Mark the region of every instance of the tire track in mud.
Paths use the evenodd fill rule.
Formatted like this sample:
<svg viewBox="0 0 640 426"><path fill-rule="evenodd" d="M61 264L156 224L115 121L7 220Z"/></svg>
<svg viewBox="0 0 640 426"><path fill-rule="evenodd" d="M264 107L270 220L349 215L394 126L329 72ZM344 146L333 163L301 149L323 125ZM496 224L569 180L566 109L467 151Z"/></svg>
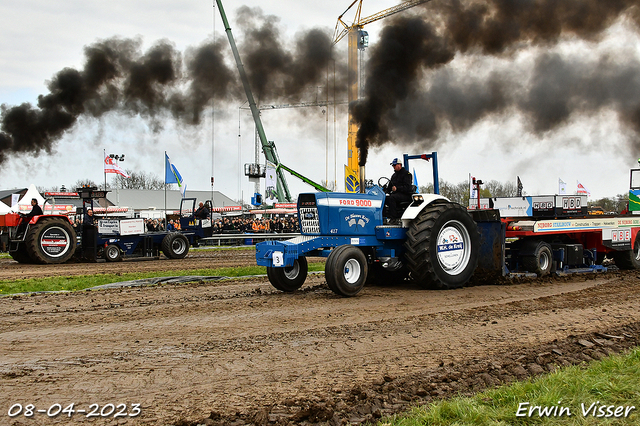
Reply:
<svg viewBox="0 0 640 426"><path fill-rule="evenodd" d="M255 265L255 250L231 250L217 249L215 250L191 250L184 259L168 259L162 254L157 260L134 258L119 262L107 262L91 263L71 262L55 265L43 265L21 264L11 259L0 259L0 269L3 270L2 279L7 280L45 277L55 275L64 276L87 275L121 272L139 272L166 271L231 267Z"/></svg>
<svg viewBox="0 0 640 426"><path fill-rule="evenodd" d="M356 298L340 298L327 289L322 274L312 275L303 290L289 295L275 291L263 277L221 282L57 294L18 296L0 299L0 383L5 402L30 399L33 404L52 404L54 397L78 403L99 399L104 403L118 400L142 403L143 415L126 424L206 424L362 422L406 409L411 403L468 391L550 370L553 366L593 359L635 344L639 319L637 274L609 273L601 275L523 281L504 286L480 286L448 291L425 291L407 283L396 287L368 287ZM576 345L576 335L593 342L591 349ZM622 330L616 338L602 338L595 333Z"/></svg>

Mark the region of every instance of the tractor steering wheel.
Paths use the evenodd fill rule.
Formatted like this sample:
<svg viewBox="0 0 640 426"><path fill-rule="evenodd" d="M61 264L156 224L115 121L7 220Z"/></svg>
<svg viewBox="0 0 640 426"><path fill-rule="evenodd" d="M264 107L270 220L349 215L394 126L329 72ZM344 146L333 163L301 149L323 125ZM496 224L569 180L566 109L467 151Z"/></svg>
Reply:
<svg viewBox="0 0 640 426"><path fill-rule="evenodd" d="M386 177L380 177L378 181L378 185L382 188L385 193L387 193L388 189L388 186L390 182L390 179Z"/></svg>

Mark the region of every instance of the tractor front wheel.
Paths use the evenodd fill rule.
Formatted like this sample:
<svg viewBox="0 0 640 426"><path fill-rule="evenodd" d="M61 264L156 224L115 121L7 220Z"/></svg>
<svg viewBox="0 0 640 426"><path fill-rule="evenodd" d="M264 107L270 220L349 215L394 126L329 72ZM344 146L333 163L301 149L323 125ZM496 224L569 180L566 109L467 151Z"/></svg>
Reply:
<svg viewBox="0 0 640 426"><path fill-rule="evenodd" d="M296 259L291 267L267 267L267 275L272 285L277 289L284 292L293 292L299 289L304 283L306 279L308 271L308 263L306 257L303 256Z"/></svg>
<svg viewBox="0 0 640 426"><path fill-rule="evenodd" d="M342 245L332 250L325 264L325 276L328 286L333 292L342 296L351 297L357 295L363 288L367 280L368 268L367 260L364 253L358 248L350 245Z"/></svg>

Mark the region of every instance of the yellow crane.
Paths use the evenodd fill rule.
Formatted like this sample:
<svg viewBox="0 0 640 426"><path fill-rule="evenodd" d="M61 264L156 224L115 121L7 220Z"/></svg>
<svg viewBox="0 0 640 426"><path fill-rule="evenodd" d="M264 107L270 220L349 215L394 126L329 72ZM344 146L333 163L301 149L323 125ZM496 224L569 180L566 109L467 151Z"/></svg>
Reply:
<svg viewBox="0 0 640 426"><path fill-rule="evenodd" d="M354 0L351 4L338 18L334 33L333 44L337 44L341 40L348 35L348 63L349 77L348 100L349 104L359 99L359 92L360 68L358 51L363 51L368 45L368 34L362 29L366 25L431 0L412 0L404 1L397 5L361 19L362 0ZM364 170L359 167L359 155L356 143L357 125L349 111L348 132L348 162L345 172L345 186L346 192L357 192L361 190L360 183L364 178ZM357 4L353 25L348 25L343 19L344 15Z"/></svg>

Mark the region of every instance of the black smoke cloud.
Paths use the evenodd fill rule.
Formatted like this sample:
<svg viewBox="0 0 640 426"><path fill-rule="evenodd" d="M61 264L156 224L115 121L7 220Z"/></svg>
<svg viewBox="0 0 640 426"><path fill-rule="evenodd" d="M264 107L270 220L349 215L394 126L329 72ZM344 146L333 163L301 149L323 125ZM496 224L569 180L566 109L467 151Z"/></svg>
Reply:
<svg viewBox="0 0 640 426"><path fill-rule="evenodd" d="M459 132L467 129L484 117L506 112L525 115L530 131L541 134L567 122L573 115L598 111L603 108L614 108L623 123L640 133L640 109L633 95L637 93L638 70L636 61L617 62L612 58L601 58L596 64L582 60L566 60L556 54L543 54L536 60L533 70L519 70L493 73L481 80L449 74L442 68L458 55L485 55L504 58L512 57L523 49L535 46L551 48L566 37L596 42L610 26L623 16L637 24L639 0L592 1L588 0L511 0L465 1L458 0L445 2L432 1L420 8L420 16L398 15L383 29L380 42L372 49L368 65L364 99L349 107L359 127L357 145L360 149L360 165L366 164L368 148L389 142L434 141L445 127Z"/></svg>
<svg viewBox="0 0 640 426"><path fill-rule="evenodd" d="M296 35L295 40L291 42L283 39L279 25L279 18L271 15L264 15L260 8L250 8L245 6L239 9L239 23L244 40L240 49L254 95L258 99L263 100L267 99L271 100L297 98L293 101L298 101L301 94L307 92L311 89L315 91L318 84L323 83L326 76L327 68L333 61L332 43L329 32L324 29L315 28ZM346 71L342 67L338 72L336 87L342 88L340 94L346 93Z"/></svg>
<svg viewBox="0 0 640 426"><path fill-rule="evenodd" d="M115 111L152 119L165 112L171 112L177 118L196 123L204 102L202 97L211 97L225 92L224 87L234 84L231 72L224 68L214 77L215 84L198 74L202 67L201 63L217 55L221 64L220 49L210 44L202 45L188 61L184 72L181 53L168 41L159 41L146 51L142 53L140 40L113 38L98 42L85 48L85 64L82 70L66 68L57 73L48 84L49 94L39 96L37 106L26 103L15 107L2 106L2 116L0 138L0 163L5 160L9 153L31 153L50 152L55 142L71 129L81 115L100 117L108 112ZM180 84L185 77L192 82L188 94L181 94Z"/></svg>
<svg viewBox="0 0 640 426"><path fill-rule="evenodd" d="M28 154L50 153L55 143L76 124L80 116L99 118L110 111L142 117L150 121L154 130L161 130L163 118L170 116L184 124L200 125L204 110L214 101L236 103L245 96L239 84L238 73L225 36L215 42L209 41L180 53L170 41L161 40L143 52L141 40L114 37L85 47L84 69L65 68L54 75L48 84L49 93L38 97L37 105L1 106L0 135L0 165L12 154ZM295 97L299 100L310 87L324 86L326 82L326 71L332 55L332 48L328 30L313 29L299 34L288 43L282 40L277 18L264 15L261 10L243 7L237 12L243 41L239 51L251 80L252 89L257 98L272 101Z"/></svg>
<svg viewBox="0 0 640 426"><path fill-rule="evenodd" d="M481 76L468 76L464 70L453 71L447 67L430 72L427 85L413 92L385 114L383 123L389 130L389 139L408 147L423 142L438 146L438 136L444 131L464 132L483 119L490 117L522 116L529 132L541 136L568 123L577 116L595 116L603 110L613 111L624 126L636 133L640 133L640 62L632 56L618 57L605 53L593 58L545 52L516 67L496 68ZM631 138L631 148L640 149L636 138Z"/></svg>

